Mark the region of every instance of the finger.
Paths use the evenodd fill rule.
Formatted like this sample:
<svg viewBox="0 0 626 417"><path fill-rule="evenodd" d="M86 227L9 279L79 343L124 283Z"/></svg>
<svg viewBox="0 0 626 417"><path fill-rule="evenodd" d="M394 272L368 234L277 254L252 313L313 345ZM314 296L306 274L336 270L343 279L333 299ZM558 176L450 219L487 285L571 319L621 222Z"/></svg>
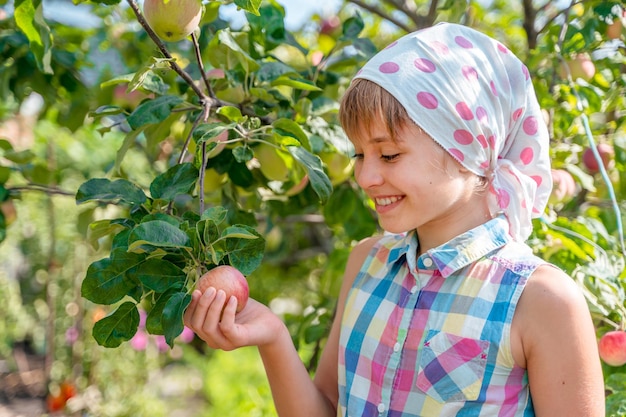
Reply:
<svg viewBox="0 0 626 417"><path fill-rule="evenodd" d="M192 316L190 320L191 328L197 331L202 329L209 309L213 302L216 296L216 292L215 288L211 287L206 290L202 294L198 299Z"/></svg>
<svg viewBox="0 0 626 417"><path fill-rule="evenodd" d="M228 299L223 311L221 320L219 324L221 330L224 332L226 328L232 327L235 321L236 310L237 306L237 301L236 297L232 296Z"/></svg>
<svg viewBox="0 0 626 417"><path fill-rule="evenodd" d="M222 290L218 290L215 294L214 298L208 307L204 321L202 325L202 330L208 333L216 335L218 331L218 324L221 318L221 314L225 304L226 300L226 293Z"/></svg>
<svg viewBox="0 0 626 417"><path fill-rule="evenodd" d="M199 290L194 290L191 295L192 299L189 305L185 311L183 318L184 324L190 327L191 321L191 319L193 316L197 306L198 300L202 294Z"/></svg>

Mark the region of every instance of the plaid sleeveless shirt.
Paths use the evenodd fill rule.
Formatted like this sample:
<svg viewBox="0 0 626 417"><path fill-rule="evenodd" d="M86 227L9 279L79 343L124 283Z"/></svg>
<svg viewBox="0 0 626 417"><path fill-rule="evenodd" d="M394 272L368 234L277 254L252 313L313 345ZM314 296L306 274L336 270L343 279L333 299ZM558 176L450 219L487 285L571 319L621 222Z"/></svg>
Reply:
<svg viewBox="0 0 626 417"><path fill-rule="evenodd" d="M534 416L526 370L515 365L510 348L510 328L515 309L528 278L537 267L545 262L533 255L529 246L510 239L506 218L498 217L416 258L418 242L415 231L405 235L383 236L369 254L348 295L342 323L339 347L339 399L338 416L361 417L520 416Z"/></svg>

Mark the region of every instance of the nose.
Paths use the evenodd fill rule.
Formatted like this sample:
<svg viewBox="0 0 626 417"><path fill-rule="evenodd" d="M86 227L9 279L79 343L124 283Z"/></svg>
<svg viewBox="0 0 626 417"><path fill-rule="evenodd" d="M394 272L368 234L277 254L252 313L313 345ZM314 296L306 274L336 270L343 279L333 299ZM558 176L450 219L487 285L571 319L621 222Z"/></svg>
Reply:
<svg viewBox="0 0 626 417"><path fill-rule="evenodd" d="M382 184L384 180L378 163L371 158L364 158L356 161L355 168L355 179L357 183L361 188L366 189L374 187Z"/></svg>

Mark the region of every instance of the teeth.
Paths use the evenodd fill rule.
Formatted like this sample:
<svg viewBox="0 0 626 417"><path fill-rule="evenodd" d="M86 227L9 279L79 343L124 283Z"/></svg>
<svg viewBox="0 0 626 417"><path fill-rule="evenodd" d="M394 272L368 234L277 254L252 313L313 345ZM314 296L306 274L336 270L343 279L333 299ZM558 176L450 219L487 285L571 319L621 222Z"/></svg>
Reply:
<svg viewBox="0 0 626 417"><path fill-rule="evenodd" d="M384 206L392 204L400 200L400 197L386 197L384 198L376 198L376 200L375 200L377 205Z"/></svg>

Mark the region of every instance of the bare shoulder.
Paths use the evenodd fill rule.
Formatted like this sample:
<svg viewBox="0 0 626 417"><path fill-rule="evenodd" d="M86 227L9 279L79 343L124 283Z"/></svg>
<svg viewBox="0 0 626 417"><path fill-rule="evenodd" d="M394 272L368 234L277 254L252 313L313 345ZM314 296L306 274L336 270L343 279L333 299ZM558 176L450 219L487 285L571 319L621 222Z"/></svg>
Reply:
<svg viewBox="0 0 626 417"><path fill-rule="evenodd" d="M565 327L574 329L580 321L587 323L590 319L590 314L582 291L572 278L563 271L551 265L542 265L532 274L520 299L516 315L519 319L517 324L521 332L525 355L528 358L534 348L538 346L558 329L562 331Z"/></svg>
<svg viewBox="0 0 626 417"><path fill-rule="evenodd" d="M552 265L541 265L531 276L521 296L514 320L513 326L521 344L522 355L516 356L516 362L528 370L529 382L537 416L565 415L590 417L603 415L603 382L594 327L589 309L582 291L572 278L562 271Z"/></svg>
<svg viewBox="0 0 626 417"><path fill-rule="evenodd" d="M546 264L537 268L530 278L524 291L525 303L530 304L533 310L537 314L541 314L542 310L566 309L583 307L584 310L588 310L586 304L582 291L572 278L563 271L552 265Z"/></svg>

